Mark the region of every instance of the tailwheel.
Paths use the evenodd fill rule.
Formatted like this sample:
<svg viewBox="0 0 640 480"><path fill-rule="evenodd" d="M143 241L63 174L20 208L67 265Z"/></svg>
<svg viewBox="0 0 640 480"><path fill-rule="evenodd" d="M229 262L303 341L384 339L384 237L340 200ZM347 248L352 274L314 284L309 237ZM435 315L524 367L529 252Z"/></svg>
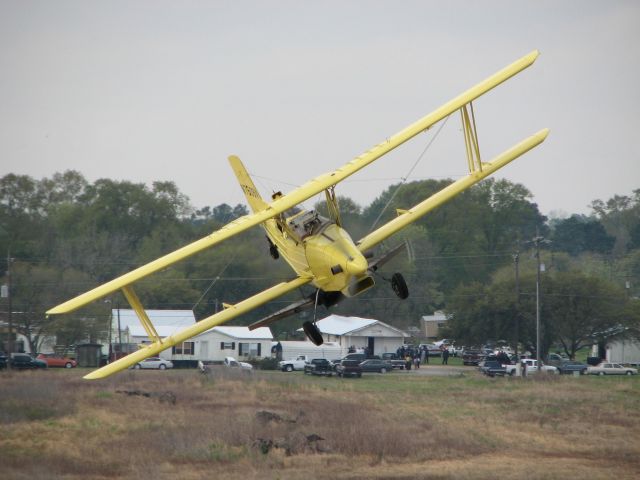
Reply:
<svg viewBox="0 0 640 480"><path fill-rule="evenodd" d="M403 277L400 273L394 273L391 279L391 285L394 292L400 299L404 299L408 298L409 294L408 288L406 283Z"/></svg>
<svg viewBox="0 0 640 480"><path fill-rule="evenodd" d="M303 329L308 338L312 342L317 346L323 345L323 338L316 324L309 321L303 322Z"/></svg>

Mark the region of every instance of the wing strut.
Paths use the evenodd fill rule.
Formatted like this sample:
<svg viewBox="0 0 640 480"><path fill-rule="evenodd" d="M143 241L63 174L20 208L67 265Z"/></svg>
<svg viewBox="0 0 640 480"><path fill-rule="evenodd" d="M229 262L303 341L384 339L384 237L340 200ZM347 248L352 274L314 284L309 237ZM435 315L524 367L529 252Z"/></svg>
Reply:
<svg viewBox="0 0 640 480"><path fill-rule="evenodd" d="M155 343L163 343L147 314L137 295L131 286L127 285L122 288L122 292L129 303L132 307L150 339Z"/></svg>
<svg viewBox="0 0 640 480"><path fill-rule="evenodd" d="M482 164L479 147L473 104L472 102L468 102L469 109L466 104L460 108L460 111L462 119L466 151L469 169L469 173L482 172ZM469 115L469 110L471 111L471 115Z"/></svg>

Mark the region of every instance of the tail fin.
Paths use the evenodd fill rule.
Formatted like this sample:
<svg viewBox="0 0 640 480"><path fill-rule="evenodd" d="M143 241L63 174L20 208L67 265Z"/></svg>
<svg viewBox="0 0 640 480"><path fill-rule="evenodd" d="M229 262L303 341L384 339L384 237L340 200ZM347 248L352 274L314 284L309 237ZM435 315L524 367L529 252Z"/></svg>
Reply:
<svg viewBox="0 0 640 480"><path fill-rule="evenodd" d="M228 159L233 170L239 182L242 189L253 212L258 212L265 209L269 206L262 198L256 188L252 180L241 161L237 156L232 155Z"/></svg>

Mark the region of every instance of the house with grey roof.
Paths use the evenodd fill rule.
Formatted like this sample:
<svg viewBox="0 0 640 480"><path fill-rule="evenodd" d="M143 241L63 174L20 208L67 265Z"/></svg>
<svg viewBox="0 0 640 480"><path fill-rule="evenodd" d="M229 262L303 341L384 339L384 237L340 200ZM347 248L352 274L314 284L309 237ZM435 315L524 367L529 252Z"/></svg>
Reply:
<svg viewBox="0 0 640 480"><path fill-rule="evenodd" d="M365 348L370 355L380 355L384 353L395 353L409 335L401 330L379 320L356 317L348 317L337 315L331 315L316 322L325 342L337 342L345 352L354 351L363 351Z"/></svg>

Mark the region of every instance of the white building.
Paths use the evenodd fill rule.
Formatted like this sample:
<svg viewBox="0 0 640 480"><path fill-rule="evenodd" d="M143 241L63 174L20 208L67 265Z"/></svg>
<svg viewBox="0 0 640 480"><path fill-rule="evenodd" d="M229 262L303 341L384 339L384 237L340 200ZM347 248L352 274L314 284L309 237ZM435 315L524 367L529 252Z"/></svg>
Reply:
<svg viewBox="0 0 640 480"><path fill-rule="evenodd" d="M336 315L331 315L316 322L325 342L337 342L346 354L350 349L362 350L366 348L371 355L380 355L384 353L395 353L400 346L404 344L404 339L410 336L401 330L377 320L354 317L347 317Z"/></svg>
<svg viewBox="0 0 640 480"><path fill-rule="evenodd" d="M231 356L239 360L253 358L253 359L270 358L273 336L269 327L261 327L250 331L248 327L232 326L216 326L192 339L196 353L202 360L217 361L223 361L224 357Z"/></svg>
<svg viewBox="0 0 640 480"><path fill-rule="evenodd" d="M264 327L251 331L247 327L227 326L217 326L180 344L161 352L160 357L174 361L196 362L200 360L205 361L222 361L227 355L241 359L270 357L273 336L269 327ZM121 342L136 349L138 345L151 343L147 333L133 310L113 309L112 344L117 345ZM162 339L196 323L195 315L189 310L146 310L147 315Z"/></svg>

